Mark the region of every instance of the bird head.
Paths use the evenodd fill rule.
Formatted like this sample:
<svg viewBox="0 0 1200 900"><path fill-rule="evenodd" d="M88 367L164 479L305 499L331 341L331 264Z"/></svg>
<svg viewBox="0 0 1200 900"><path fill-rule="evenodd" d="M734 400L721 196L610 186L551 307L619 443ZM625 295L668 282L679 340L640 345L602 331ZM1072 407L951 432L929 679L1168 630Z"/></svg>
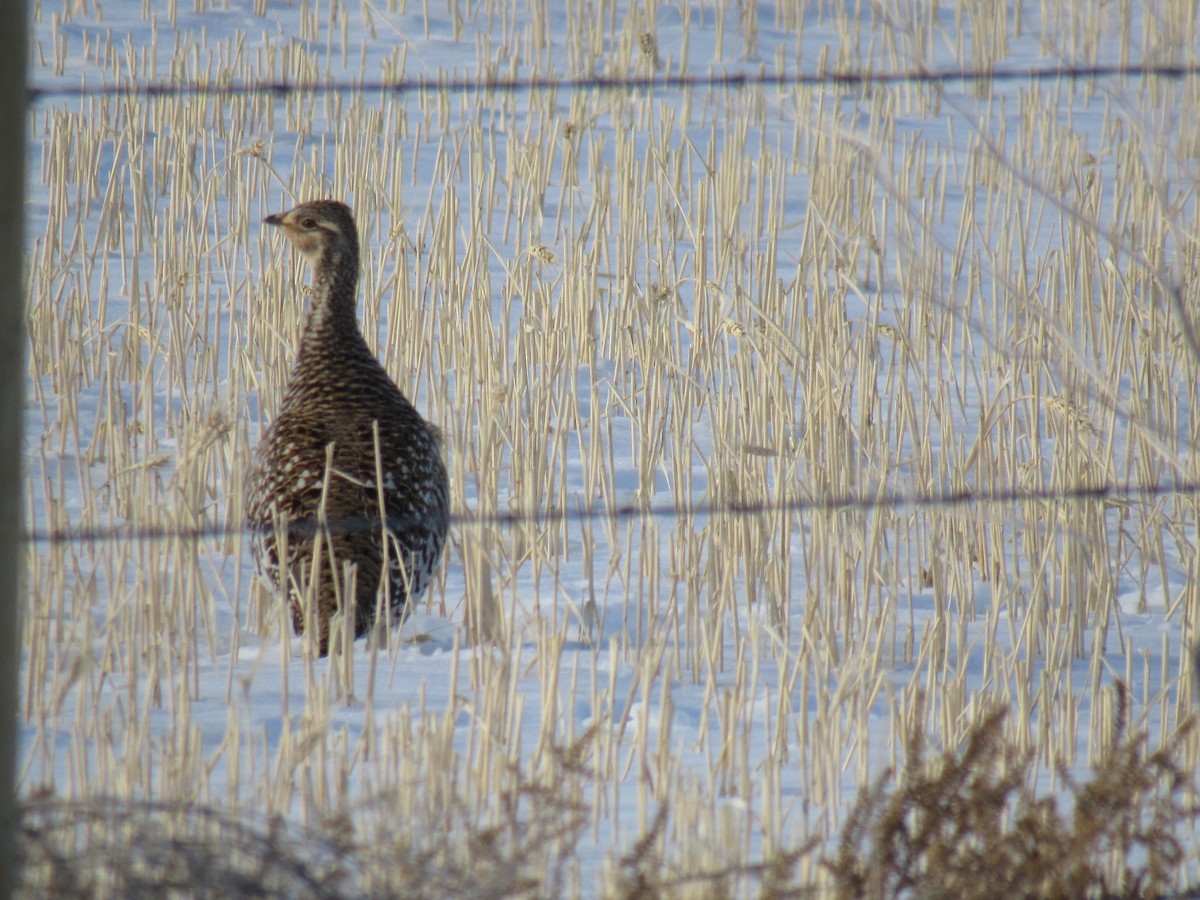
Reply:
<svg viewBox="0 0 1200 900"><path fill-rule="evenodd" d="M304 203L284 212L266 217L265 223L282 229L284 235L312 265L318 266L322 260L348 253L357 256L358 246L356 228L350 209L339 201L321 200Z"/></svg>

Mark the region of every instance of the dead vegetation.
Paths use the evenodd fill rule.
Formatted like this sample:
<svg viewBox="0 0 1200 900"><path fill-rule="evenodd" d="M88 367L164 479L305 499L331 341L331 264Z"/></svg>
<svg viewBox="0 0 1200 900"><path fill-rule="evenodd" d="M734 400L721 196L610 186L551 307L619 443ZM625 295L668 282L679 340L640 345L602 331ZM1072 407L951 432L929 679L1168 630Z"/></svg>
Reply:
<svg viewBox="0 0 1200 900"><path fill-rule="evenodd" d="M700 869L680 863L666 838L671 804L661 803L648 829L612 862L597 891L608 898L758 896L766 898L833 896L841 898L1146 897L1180 893L1174 877L1186 851L1179 834L1200 822L1200 783L1179 762L1196 720L1190 718L1166 745L1150 752L1144 732L1122 736L1084 779L1063 771L1061 789L1051 795L1031 788L1030 756L1004 739L1005 708L981 716L960 750L929 757L921 735L912 735L913 752L901 773L885 773L861 792L838 836L772 852L765 859ZM389 835L360 835L348 816L302 828L279 817L267 821L199 806L28 798L21 818L22 895L52 898L148 896L341 898L356 897L563 897L589 815L567 782L585 774L567 762L585 752L586 739L555 757L563 767L551 783L523 780L518 789L497 799L503 814L497 824L480 828L450 814L441 828L426 822L397 822ZM832 877L832 884L813 876L813 866Z"/></svg>
<svg viewBox="0 0 1200 900"><path fill-rule="evenodd" d="M1062 788L1053 795L1030 788L1030 752L1015 749L1002 737L1006 709L997 709L980 719L961 751L927 760L922 737L914 734L910 759L894 783L890 772L863 789L842 832L836 853L823 862L835 878L838 896L846 898L945 897L1159 897L1174 889L1174 874L1186 851L1180 837L1200 819L1200 791L1195 775L1179 762L1196 720L1191 718L1168 744L1150 752L1145 732L1126 736L1111 748L1083 780L1061 771Z"/></svg>
<svg viewBox="0 0 1200 900"><path fill-rule="evenodd" d="M34 78L125 87L156 79L239 84L419 77L427 88L381 95L362 90L66 98L43 95L31 115L31 189L27 509L46 539L28 545L28 614L23 618L22 771L29 890L179 890L197 875L226 891L474 892L484 876L511 893L578 895L599 879L611 894L922 895L962 889L971 865L993 860L1033 886L1037 854L1065 861L1061 886L1096 892L1192 890L1199 866L1183 774L1200 768L1188 658L1200 612L1199 498L1173 486L1200 482L1199 366L1183 317L1200 308L1195 177L1200 79L1172 78L717 87L625 91L608 84L454 93L435 87L448 70L495 73L498 33L518 73L678 74L751 61L767 72L920 70L1114 54L1193 62L1200 42L1193 4L1117 1L1090 17L1065 0L1010 5L826 4L712 4L565 4L569 27L547 31L547 3L259 4L218 20L174 7L180 31L148 4L132 39L111 24L136 7L38 4ZM316 662L295 652L280 605L254 592L240 514L251 445L284 381L301 316L303 273L272 249L260 219L287 195L350 199L365 236L361 321L387 369L444 430L459 541L420 614L423 628ZM961 502L884 503L951 493Z"/></svg>

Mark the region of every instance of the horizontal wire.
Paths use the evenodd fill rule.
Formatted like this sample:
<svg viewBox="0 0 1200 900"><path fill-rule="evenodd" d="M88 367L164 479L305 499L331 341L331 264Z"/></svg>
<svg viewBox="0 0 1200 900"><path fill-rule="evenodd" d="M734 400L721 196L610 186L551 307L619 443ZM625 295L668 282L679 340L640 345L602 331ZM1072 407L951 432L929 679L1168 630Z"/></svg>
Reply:
<svg viewBox="0 0 1200 900"><path fill-rule="evenodd" d="M1180 482L1171 484L1143 485L1105 485L1064 489L1003 489L983 492L967 490L933 494L887 493L872 497L851 495L812 499L799 498L783 502L715 503L690 506L629 504L610 509L587 507L574 510L522 511L502 513L456 513L449 518L451 526L510 527L521 525L547 526L558 523L582 521L614 521L641 518L689 518L726 515L749 517L777 513L875 512L882 509L927 508L1078 501L1107 501L1115 505L1162 496L1200 496L1200 482ZM98 528L65 528L28 531L21 539L30 544L90 543L123 540L149 541L175 539L223 538L251 534L273 534L276 529L245 523L188 527L127 525ZM376 517L358 517L323 521L312 519L293 521L285 528L291 536L310 536L315 533L338 534L378 530L381 520ZM388 530L399 533L422 525L421 517L387 517Z"/></svg>
<svg viewBox="0 0 1200 900"><path fill-rule="evenodd" d="M1063 79L1163 77L1177 79L1200 76L1200 64L1107 65L1103 64L867 72L781 73L727 73L696 75L474 78L463 76L451 78L309 83L281 81L238 84L168 83L28 87L30 105L52 98L202 96L230 97L264 93L280 95L346 92L402 94L430 90L449 93L480 91L518 93L544 89L575 91L590 89L652 90L657 89L846 86L996 81L1042 81ZM708 504L686 507L629 504L612 509L588 508L542 512L466 513L451 515L450 524L482 526L549 525L557 522L735 515L851 511L1080 500L1134 500L1166 495L1195 495L1200 493L1200 482L1162 485L1112 485L1071 489L968 491L921 495L889 494L872 497L849 496L756 503ZM186 528L130 525L101 528L61 528L29 531L21 539L34 544L113 541L217 538L270 531L246 523ZM293 522L287 527L291 534L374 530L380 526L378 517L321 522ZM388 528L397 531L420 524L416 521L388 519Z"/></svg>
<svg viewBox="0 0 1200 900"><path fill-rule="evenodd" d="M629 91L767 87L777 88L829 86L844 87L902 84L932 84L1015 81L1034 82L1063 79L1137 78L1154 77L1178 79L1200 76L1200 64L1106 64L1084 65L1059 64L1042 66L986 67L930 70L757 73L672 74L637 76L541 76L481 77L462 76L371 81L294 82L286 80L225 84L198 82L159 82L110 85L82 83L75 85L29 85L27 98L31 106L45 100L100 97L229 97L262 94L286 95L355 92L363 94L403 94L432 90L445 93L493 92L518 93L552 89L573 92L596 89Z"/></svg>

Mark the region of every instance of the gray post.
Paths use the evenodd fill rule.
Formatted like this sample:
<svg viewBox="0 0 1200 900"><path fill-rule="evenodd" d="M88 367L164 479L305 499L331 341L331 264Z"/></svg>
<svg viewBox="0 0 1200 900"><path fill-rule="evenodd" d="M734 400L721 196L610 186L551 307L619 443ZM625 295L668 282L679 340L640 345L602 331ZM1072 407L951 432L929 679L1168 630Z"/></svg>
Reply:
<svg viewBox="0 0 1200 900"><path fill-rule="evenodd" d="M25 362L24 316L24 249L24 192L27 109L26 59L27 55L27 10L25 0L3 2L3 26L0 30L0 156L0 396L0 900L6 900L13 894L16 877L16 800L15 795L19 662L19 623L23 561L21 499L21 481Z"/></svg>

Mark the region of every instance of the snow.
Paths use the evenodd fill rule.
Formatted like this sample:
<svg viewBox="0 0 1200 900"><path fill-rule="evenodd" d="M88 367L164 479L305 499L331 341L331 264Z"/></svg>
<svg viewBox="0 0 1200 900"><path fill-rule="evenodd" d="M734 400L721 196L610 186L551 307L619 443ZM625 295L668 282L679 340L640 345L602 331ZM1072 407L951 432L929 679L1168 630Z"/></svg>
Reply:
<svg viewBox="0 0 1200 900"><path fill-rule="evenodd" d="M669 803L678 860L695 844L746 858L835 829L858 788L903 759L909 717L925 722L935 747L954 748L989 700L1012 707L1011 733L1035 735L1044 788L1058 763L1083 772L1104 729L1097 713L1120 678L1132 696L1135 723L1162 737L1186 710L1188 642L1197 610L1194 498L1166 495L1128 505L1027 503L822 509L821 498L1162 482L1193 473L1195 360L1174 349L1170 313L1131 270L1162 234L1169 266L1196 224L1183 114L1136 82L1059 83L952 84L931 104L927 87L518 91L496 99L465 89L425 103L423 92L196 98L183 119L146 100L44 95L33 106L28 178L33 307L27 433L30 529L204 528L236 523L247 455L282 385L305 273L255 223L289 204L281 192L353 194L365 248L362 320L384 363L447 434L459 532L440 583L382 649L358 641L348 659L307 660L278 605L256 595L245 536L31 543L22 790L189 800L315 823L443 770L447 791L483 822L498 815L509 764L529 779L596 727L577 876L584 892ZM975 66L994 46L965 13L940 8L916 23L807 4L794 26L769 5L711 5L622 8L581 22L569 7L491 14L484 5L275 5L141 15L141 3L45 10L35 24L32 82L47 89L229 77L292 81L648 75L637 35L652 31L665 69L692 74ZM1013 67L1117 59L1121 22L1101 16L1097 51L1066 21L1047 25L1028 4L995 63ZM1089 233L1111 258L1107 282L1070 296L1106 303L1146 344L1107 344L1086 307L1043 306L1072 275L1063 257ZM491 595L504 615L497 644L471 646L467 608ZM1122 208L1137 200L1162 217L1147 237L1122 233ZM1141 165L1164 193L1157 206L1122 186ZM722 505L805 500L799 511L732 515ZM1194 55L1196 43L1165 35L1150 62ZM1147 134L1144 159L1120 156L1119 131ZM1078 182L1042 181L1061 172L1045 160L1076 153ZM844 228L841 200L861 213L858 231ZM1156 370L1140 373L1130 357L1155 351ZM841 255L806 250L825 233ZM439 801L402 794L427 814ZM880 116L895 136L878 146ZM1017 173L995 166L990 143Z"/></svg>

